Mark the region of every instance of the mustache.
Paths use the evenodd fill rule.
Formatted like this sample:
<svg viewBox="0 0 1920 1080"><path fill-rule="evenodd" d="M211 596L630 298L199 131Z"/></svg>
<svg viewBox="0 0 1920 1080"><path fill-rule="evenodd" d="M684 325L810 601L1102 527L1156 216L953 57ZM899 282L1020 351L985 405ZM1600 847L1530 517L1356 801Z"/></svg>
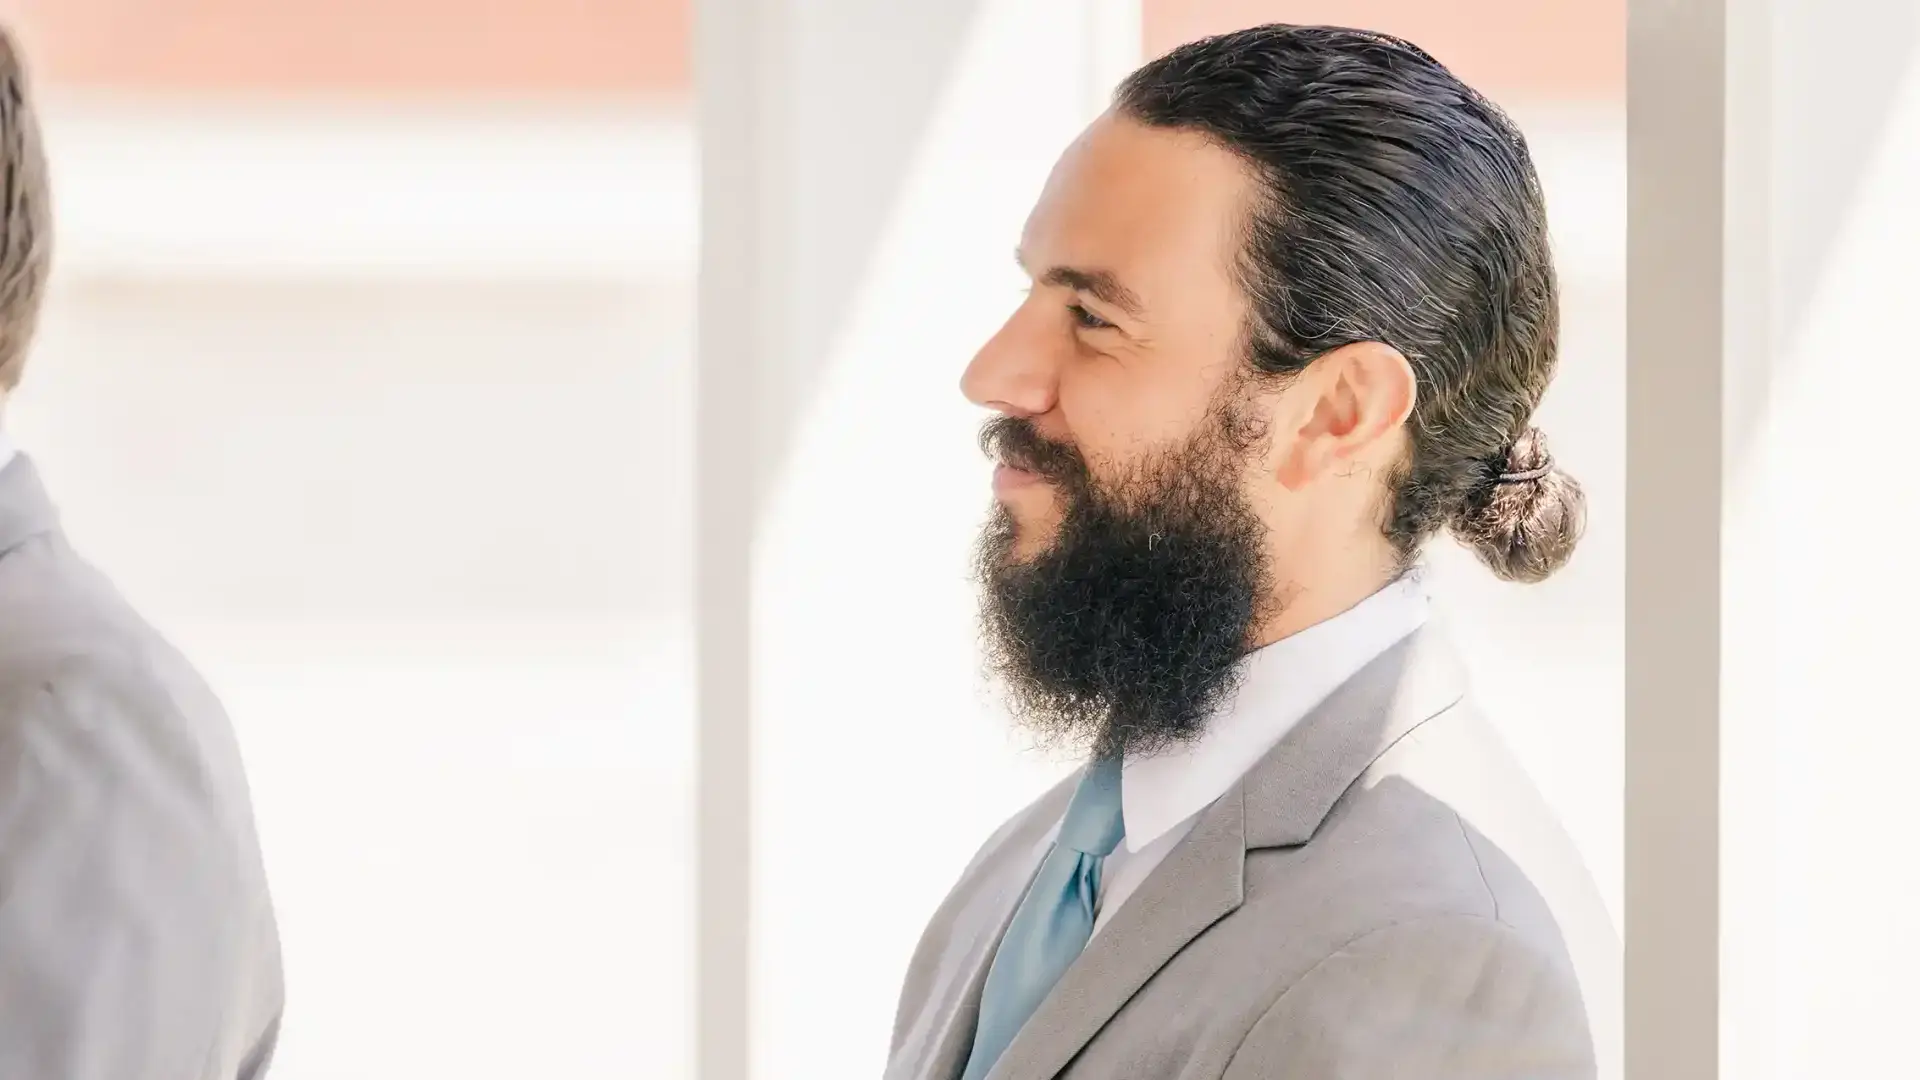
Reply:
<svg viewBox="0 0 1920 1080"><path fill-rule="evenodd" d="M1084 459L1075 448L1042 435L1034 424L1026 418L1002 415L992 419L983 425L979 438L980 449L988 458L1010 467L1023 470L1057 482L1064 482L1086 477L1087 469Z"/></svg>

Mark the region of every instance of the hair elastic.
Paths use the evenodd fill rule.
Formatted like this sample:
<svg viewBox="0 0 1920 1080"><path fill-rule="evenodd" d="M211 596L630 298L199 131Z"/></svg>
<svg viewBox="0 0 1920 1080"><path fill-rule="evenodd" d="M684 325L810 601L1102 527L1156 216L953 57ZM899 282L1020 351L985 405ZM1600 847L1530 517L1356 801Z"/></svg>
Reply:
<svg viewBox="0 0 1920 1080"><path fill-rule="evenodd" d="M1550 455L1537 467L1523 471L1503 472L1496 477L1495 482L1501 484L1515 484L1533 482L1544 478L1551 474L1554 469L1554 463Z"/></svg>

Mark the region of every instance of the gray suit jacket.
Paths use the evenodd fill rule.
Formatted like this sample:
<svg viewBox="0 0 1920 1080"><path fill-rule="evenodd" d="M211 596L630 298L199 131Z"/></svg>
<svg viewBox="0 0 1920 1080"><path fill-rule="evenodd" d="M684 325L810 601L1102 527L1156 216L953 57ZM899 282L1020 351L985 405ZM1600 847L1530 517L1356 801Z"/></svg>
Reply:
<svg viewBox="0 0 1920 1080"><path fill-rule="evenodd" d="M1619 942L1578 855L1524 775L1466 698L1462 668L1438 631L1428 628L1379 658L1297 726L1199 821L1093 940L1000 1059L990 1080L1256 1080L1559 1080L1619 1076ZM896 1021L887 1080L953 1080L967 1056L988 960L1072 791L1073 777L1020 814L989 841L935 915L910 965Z"/></svg>
<svg viewBox="0 0 1920 1080"><path fill-rule="evenodd" d="M227 718L195 673L67 544L31 461L21 455L0 470L0 1077L12 1080L253 1080L265 1074L282 1010L281 958L240 759Z"/></svg>

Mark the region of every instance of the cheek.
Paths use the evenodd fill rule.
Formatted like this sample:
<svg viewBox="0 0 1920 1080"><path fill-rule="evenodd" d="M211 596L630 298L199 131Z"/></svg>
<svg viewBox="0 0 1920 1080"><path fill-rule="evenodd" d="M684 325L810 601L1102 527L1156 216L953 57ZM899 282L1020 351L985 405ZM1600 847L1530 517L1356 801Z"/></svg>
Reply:
<svg viewBox="0 0 1920 1080"><path fill-rule="evenodd" d="M1073 372L1059 380L1058 408L1069 435L1096 475L1111 475L1117 468L1148 453L1183 445L1209 413L1211 392L1197 380L1156 377L1117 362ZM1149 367L1143 360L1137 367Z"/></svg>

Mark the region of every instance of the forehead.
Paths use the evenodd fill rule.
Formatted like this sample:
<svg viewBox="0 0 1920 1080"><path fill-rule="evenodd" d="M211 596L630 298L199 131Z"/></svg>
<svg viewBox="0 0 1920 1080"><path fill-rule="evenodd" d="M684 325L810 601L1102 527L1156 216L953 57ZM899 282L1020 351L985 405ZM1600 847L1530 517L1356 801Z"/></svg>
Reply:
<svg viewBox="0 0 1920 1080"><path fill-rule="evenodd" d="M1195 133L1152 128L1108 113L1093 123L1061 156L1026 224L1021 245L1031 270L1058 265L1109 271L1145 298L1150 309L1155 294L1180 291L1182 286L1228 283L1252 186L1250 174L1236 157Z"/></svg>

